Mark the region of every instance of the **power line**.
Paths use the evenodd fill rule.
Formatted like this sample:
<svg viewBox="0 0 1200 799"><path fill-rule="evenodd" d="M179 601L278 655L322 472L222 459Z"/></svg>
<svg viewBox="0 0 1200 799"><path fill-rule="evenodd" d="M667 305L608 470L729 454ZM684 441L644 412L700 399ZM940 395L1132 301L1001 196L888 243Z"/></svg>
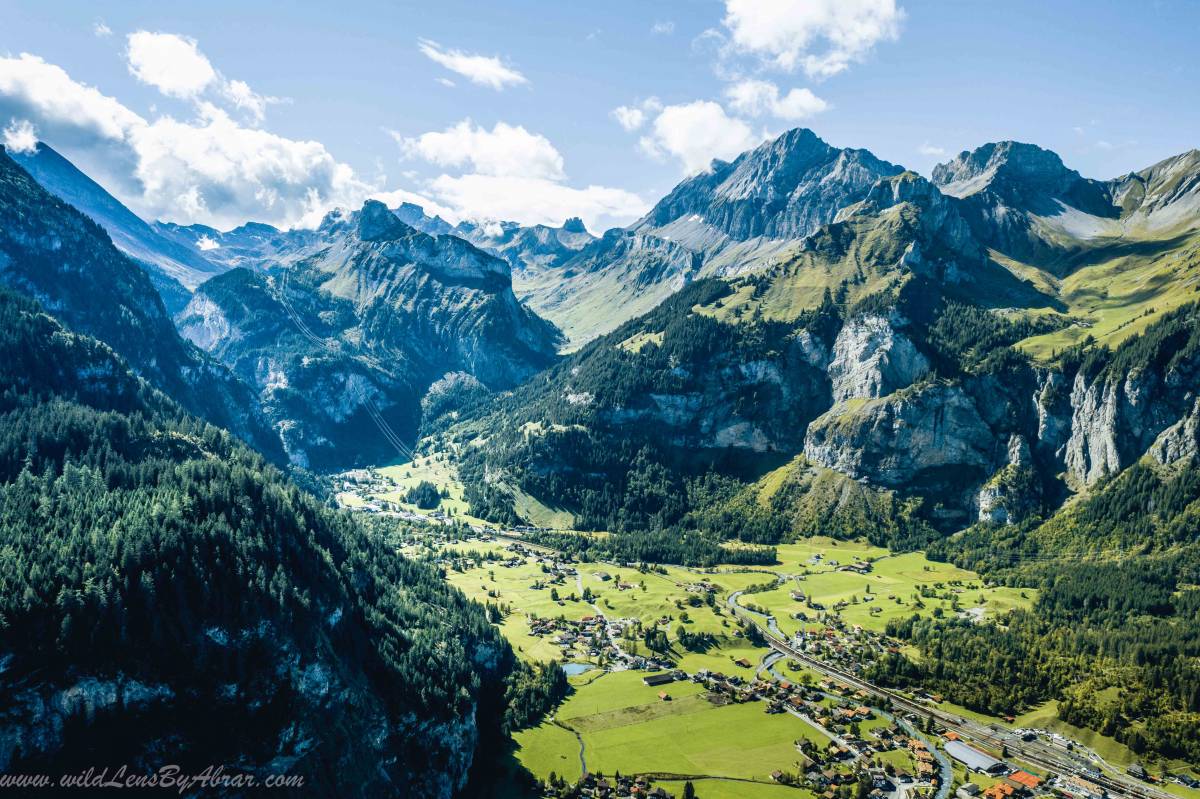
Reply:
<svg viewBox="0 0 1200 799"><path fill-rule="evenodd" d="M394 447L401 456L410 461L415 460L414 452L404 444L403 440L391 427L383 416L373 398L368 395L365 389L360 388L356 390L351 375L347 374L347 390L356 395L359 404L367 413L387 442ZM337 345L316 335L306 324L287 298L287 291L290 268L283 271L280 285L275 293L277 298L300 333L314 344L336 356L352 362L349 356Z"/></svg>

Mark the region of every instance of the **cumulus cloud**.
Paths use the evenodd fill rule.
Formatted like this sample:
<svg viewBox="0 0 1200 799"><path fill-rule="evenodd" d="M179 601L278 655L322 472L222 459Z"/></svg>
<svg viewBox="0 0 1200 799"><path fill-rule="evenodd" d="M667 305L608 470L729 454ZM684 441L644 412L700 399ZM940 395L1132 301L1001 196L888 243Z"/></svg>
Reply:
<svg viewBox="0 0 1200 799"><path fill-rule="evenodd" d="M240 80L229 80L222 85L222 95L237 108L248 113L255 121L261 123L265 118L267 105L284 102L279 98L258 94L246 83Z"/></svg>
<svg viewBox="0 0 1200 799"><path fill-rule="evenodd" d="M409 138L392 131L393 136L402 147L407 157L417 157L441 167L470 167L472 172L493 176L518 176L560 181L564 176L562 155L545 136L529 132L522 126L513 126L499 121L490 131L466 119L443 131L433 131Z"/></svg>
<svg viewBox="0 0 1200 799"><path fill-rule="evenodd" d="M349 166L337 161L320 142L289 139L263 130L243 126L211 102L197 101L192 118L180 119L166 114L149 120L91 86L75 81L65 70L30 54L0 58L0 119L26 120L37 126L37 133L144 217L189 223L199 222L226 229L252 218L285 227L316 224L324 213L335 206L355 206L378 187L356 176Z"/></svg>
<svg viewBox="0 0 1200 799"><path fill-rule="evenodd" d="M769 81L753 79L746 79L730 86L726 92L730 107L736 112L753 117L768 115L790 121L800 121L827 110L829 104L806 88L795 88L782 95L777 85Z"/></svg>
<svg viewBox="0 0 1200 799"><path fill-rule="evenodd" d="M640 140L639 144L643 151L655 158L671 157L678 160L687 174L694 174L709 169L713 159L731 160L742 152L755 146L766 138L766 133L755 133L745 121L728 115L720 104L710 101L695 101L690 103L665 107L654 120L649 133Z"/></svg>
<svg viewBox="0 0 1200 799"><path fill-rule="evenodd" d="M35 126L27 120L21 120L13 119L3 131L3 144L6 150L11 153L32 153L36 151L38 140Z"/></svg>
<svg viewBox="0 0 1200 799"><path fill-rule="evenodd" d="M628 106L619 106L611 112L613 116L625 131L630 132L637 130L642 126L645 121L645 114L640 108Z"/></svg>
<svg viewBox="0 0 1200 799"><path fill-rule="evenodd" d="M943 157L947 155L947 150L943 147L931 144L927 140L917 148L919 154L929 157Z"/></svg>
<svg viewBox="0 0 1200 799"><path fill-rule="evenodd" d="M662 104L657 97L650 97L635 105L623 105L614 109L610 114L626 132L632 132L642 127L649 115L656 113L662 109Z"/></svg>
<svg viewBox="0 0 1200 799"><path fill-rule="evenodd" d="M421 53L443 67L462 76L475 83L499 91L511 85L519 85L528 83L527 78L517 70L507 65L498 57L471 54L458 50L446 50L434 41L422 39L417 43Z"/></svg>
<svg viewBox="0 0 1200 799"><path fill-rule="evenodd" d="M198 95L217 79L217 73L207 58L200 52L195 39L171 33L155 33L142 30L128 35L126 57L130 73L140 81L156 88L168 96L187 99Z"/></svg>
<svg viewBox="0 0 1200 799"><path fill-rule="evenodd" d="M904 17L904 11L896 5L896 0L725 0L726 12L723 22L730 33L732 46L741 52L757 55L773 65L788 71L801 67L813 78L825 78L843 71L852 63L865 57L878 42L897 39Z"/></svg>
<svg viewBox="0 0 1200 799"><path fill-rule="evenodd" d="M167 96L199 103L203 98L218 99L243 112L256 123L263 123L268 105L287 101L279 98L257 93L245 81L225 78L200 50L197 40L173 33L153 33L142 30L129 35L126 59L129 70L138 80L154 87Z"/></svg>
<svg viewBox="0 0 1200 799"><path fill-rule="evenodd" d="M112 30L107 26L103 20L97 20L93 26L93 34L99 38L104 38L112 35Z"/></svg>
<svg viewBox="0 0 1200 799"><path fill-rule="evenodd" d="M527 224L542 224L561 226L569 217L579 216L590 230L600 231L612 226L627 224L646 212L648 205L637 195L622 189L594 185L578 188L548 180L515 176L495 176L476 174L468 174L455 177L444 175L435 178L427 189L441 202L452 207L459 217L477 220L509 220Z"/></svg>
<svg viewBox="0 0 1200 799"><path fill-rule="evenodd" d="M418 158L441 168L461 170L462 174L442 174L433 179L423 188L441 207L437 212L448 219L509 220L527 224L561 225L570 216L580 216L592 230L627 223L646 211L646 204L636 195L625 190L595 185L579 188L567 185L563 156L546 137L529 131L522 126L498 122L489 130L467 119L442 131L432 131L411 138L392 132L407 158Z"/></svg>

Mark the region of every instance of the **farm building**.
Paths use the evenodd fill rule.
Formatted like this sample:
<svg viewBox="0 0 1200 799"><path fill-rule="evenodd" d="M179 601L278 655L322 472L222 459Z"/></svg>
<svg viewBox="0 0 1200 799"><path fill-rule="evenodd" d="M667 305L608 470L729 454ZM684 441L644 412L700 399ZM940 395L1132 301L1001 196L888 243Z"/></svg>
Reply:
<svg viewBox="0 0 1200 799"><path fill-rule="evenodd" d="M948 741L944 747L947 754L964 765L968 770L995 775L1004 774L1008 769L1003 762L983 752L965 744L960 741Z"/></svg>
<svg viewBox="0 0 1200 799"><path fill-rule="evenodd" d="M650 674L643 677L644 685L652 687L672 682L676 679L671 672L661 672Z"/></svg>

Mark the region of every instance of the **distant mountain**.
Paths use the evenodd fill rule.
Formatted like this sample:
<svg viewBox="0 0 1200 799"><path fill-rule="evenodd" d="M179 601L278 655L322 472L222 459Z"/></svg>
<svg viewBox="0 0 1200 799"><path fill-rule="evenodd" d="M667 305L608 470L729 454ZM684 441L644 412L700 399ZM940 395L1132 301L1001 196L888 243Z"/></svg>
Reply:
<svg viewBox="0 0 1200 799"><path fill-rule="evenodd" d="M45 143L39 143L33 153L10 153L11 157L36 179L45 189L94 220L106 230L115 245L145 268L168 307L176 310L186 303L187 296L200 282L224 270L221 266L207 259L192 248L166 238L122 204L102 187Z"/></svg>
<svg viewBox="0 0 1200 799"><path fill-rule="evenodd" d="M626 229L611 230L559 262L553 271L523 287L523 297L531 307L560 326L576 346L650 309L691 280L706 276L729 275L763 268L785 260L803 238L834 219L839 210L863 198L878 179L900 173L903 168L880 160L865 150L833 148L807 129L795 129L738 157L731 163L714 161L711 170L684 180L642 219Z"/></svg>
<svg viewBox="0 0 1200 799"><path fill-rule="evenodd" d="M448 425L450 439L463 443L489 430L487 449L458 448L465 474L478 481L472 504L480 513L548 505L584 527L613 531L674 529L772 542L815 531L872 532L889 543L917 541L978 522L1009 524L1056 511L1069 495L1086 492L1147 456L1175 469L1196 456L1192 423L1197 364L1191 336L1200 274L1200 158L1189 152L1115 181L1089 181L1040 148L1005 142L988 145L935 169L934 181L887 167L860 152L836 151L810 181L783 167L792 149L817 155L823 151L805 132L794 133L685 183L631 230L611 231L562 264L562 307L621 314L675 283L686 288L583 347L544 376ZM728 253L733 236L785 235L800 235L770 260L741 272L695 281ZM654 225L708 205L725 250L693 247L703 223ZM756 182L796 187L766 215L759 197L780 195ZM750 501L730 487L744 484L763 499ZM590 257L586 282L573 270Z"/></svg>
<svg viewBox="0 0 1200 799"><path fill-rule="evenodd" d="M1007 256L1062 276L1096 253L1103 255L1114 244L1144 237L1161 237L1168 232L1184 232L1200 227L1200 155L1194 150L1124 177L1106 182L1084 178L1064 165L1058 155L1034 145L1005 141L963 152L953 160L935 167L931 177L944 193L962 199L964 211L979 240Z"/></svg>
<svg viewBox="0 0 1200 799"><path fill-rule="evenodd" d="M397 444L411 446L421 417L421 399L439 379L463 372L490 389L508 389L554 362L558 331L519 303L512 291L509 265L455 236L431 236L408 226L378 202L370 201L359 212L330 214L308 240L289 254L286 267L268 259L269 275L238 268L201 286L176 321L184 335L228 365L257 390L293 461L314 468L376 463L397 456Z"/></svg>
<svg viewBox="0 0 1200 799"><path fill-rule="evenodd" d="M153 227L161 235L202 254L206 259L227 269L243 267L255 270L262 270L285 259L287 255L312 242L315 237L312 231L303 229L283 231L264 223L249 222L226 232L222 232L208 226L197 224L184 226L174 223L156 222Z"/></svg>
<svg viewBox="0 0 1200 799"><path fill-rule="evenodd" d="M239 435L273 459L282 457L279 441L262 416L255 395L227 369L179 336L147 272L115 247L103 227L48 192L6 154L0 153L0 282L37 300L46 310L74 330L92 336L110 346L134 371L192 412Z"/></svg>
<svg viewBox="0 0 1200 799"><path fill-rule="evenodd" d="M399 219L414 228L434 236L446 234L453 231L454 227L438 216L430 217L426 215L422 207L412 203L404 202L392 211Z"/></svg>
<svg viewBox="0 0 1200 799"><path fill-rule="evenodd" d="M522 294L522 284L533 283L568 260L597 239L589 232L578 217L569 219L559 228L541 224L525 226L510 222L482 226L464 221L453 229L454 234L465 238L478 246L507 260L514 271L514 282L517 292Z"/></svg>

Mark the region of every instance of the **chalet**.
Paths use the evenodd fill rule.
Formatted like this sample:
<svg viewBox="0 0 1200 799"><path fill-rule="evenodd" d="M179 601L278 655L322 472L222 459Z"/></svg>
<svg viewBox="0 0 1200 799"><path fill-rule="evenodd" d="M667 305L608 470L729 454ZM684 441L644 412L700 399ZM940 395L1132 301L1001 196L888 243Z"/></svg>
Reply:
<svg viewBox="0 0 1200 799"><path fill-rule="evenodd" d="M751 668L752 664L747 658L743 657L734 661L735 665L737 665L743 668Z"/></svg>
<svg viewBox="0 0 1200 799"><path fill-rule="evenodd" d="M1012 799L1017 790L1011 785L1005 782L998 782L986 789L983 793L984 799Z"/></svg>
<svg viewBox="0 0 1200 799"><path fill-rule="evenodd" d="M670 695L665 691L661 691L657 694L660 701L670 701L671 699Z"/></svg>
<svg viewBox="0 0 1200 799"><path fill-rule="evenodd" d="M796 590L792 590L790 593L791 598L795 601L801 602L805 600L805 595L803 592Z"/></svg>
<svg viewBox="0 0 1200 799"><path fill-rule="evenodd" d="M1146 770L1139 764L1136 763L1131 765L1127 768L1127 774L1137 779L1145 781L1148 777Z"/></svg>
<svg viewBox="0 0 1200 799"><path fill-rule="evenodd" d="M968 782L958 788L955 793L956 799L976 799L982 792L981 787L977 784Z"/></svg>
<svg viewBox="0 0 1200 799"><path fill-rule="evenodd" d="M593 573L593 577L602 581L608 581L612 578L610 574L604 571L597 571Z"/></svg>

